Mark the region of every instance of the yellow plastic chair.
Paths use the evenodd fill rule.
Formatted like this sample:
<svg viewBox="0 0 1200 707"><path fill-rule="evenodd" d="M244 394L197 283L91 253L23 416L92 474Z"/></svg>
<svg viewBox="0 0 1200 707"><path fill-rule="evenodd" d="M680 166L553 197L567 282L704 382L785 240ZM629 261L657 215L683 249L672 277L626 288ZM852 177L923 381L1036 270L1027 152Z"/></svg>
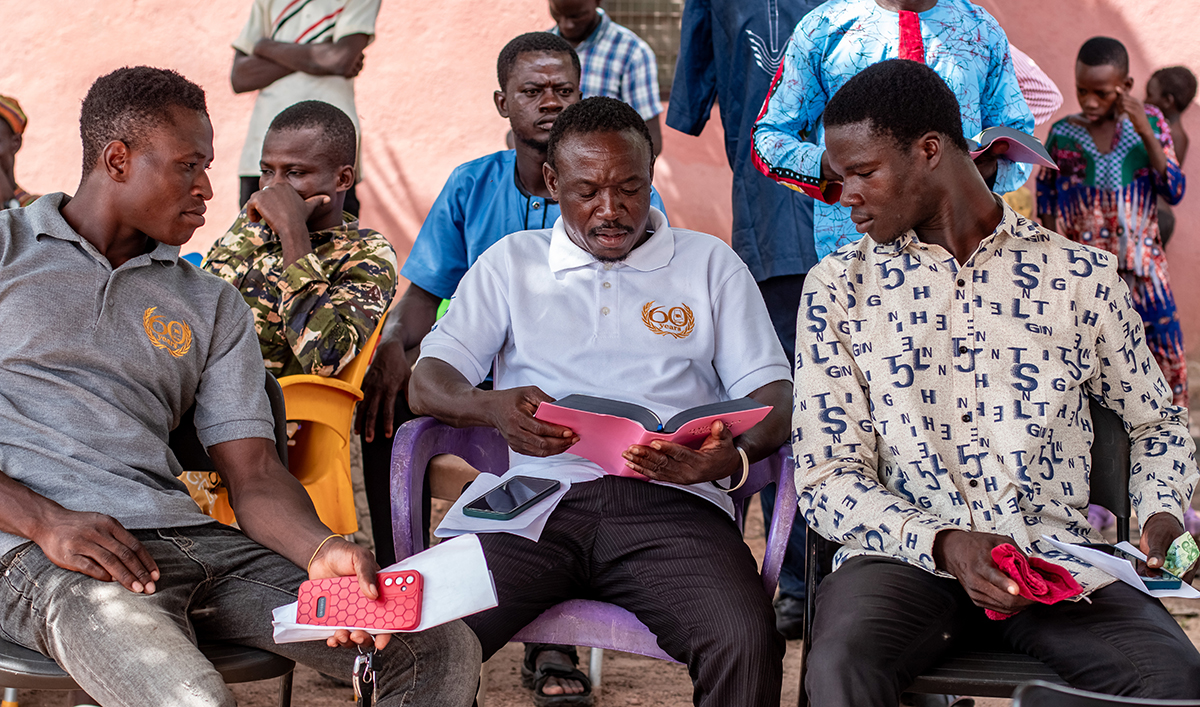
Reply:
<svg viewBox="0 0 1200 707"><path fill-rule="evenodd" d="M335 533L349 535L358 530L357 516L351 480L349 443L352 432L354 407L364 397L361 386L386 319L386 313L359 353L335 378L306 374L280 377L278 381L283 391L288 422L300 422L300 428L291 438L288 450L288 468L307 490L322 521ZM224 488L220 488L211 515L220 522L231 524L235 519Z"/></svg>

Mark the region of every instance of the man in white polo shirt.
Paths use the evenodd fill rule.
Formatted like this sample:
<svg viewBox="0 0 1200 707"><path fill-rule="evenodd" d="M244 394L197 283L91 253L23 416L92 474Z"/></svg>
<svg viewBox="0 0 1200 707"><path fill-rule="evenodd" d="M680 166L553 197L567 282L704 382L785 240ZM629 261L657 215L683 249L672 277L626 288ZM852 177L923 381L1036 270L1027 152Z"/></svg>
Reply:
<svg viewBox="0 0 1200 707"><path fill-rule="evenodd" d="M498 591L499 607L469 619L488 657L542 611L566 599L585 597L613 602L631 611L656 634L660 647L690 668L696 705L778 705L784 648L755 564L731 516L732 504L715 481L737 483L744 473L740 447L752 462L770 456L786 439L792 399L788 365L752 276L730 247L712 236L668 227L662 213L650 207L653 156L650 135L638 113L617 99L594 97L568 107L554 123L544 169L546 182L562 211L553 228L511 234L485 252L465 275L445 316L424 341L408 390L412 409L458 427L486 425L499 429L513 451L511 474L556 478L573 484L551 514L537 543L502 531L480 536ZM625 458L646 480L607 475L593 463L563 452L577 439L572 430L533 419L537 405L575 392L643 404L665 417L696 405L747 396L775 408L762 423L735 439L718 424L699 450L663 443L627 449ZM645 311L676 311L681 326L665 326ZM495 361L494 391L476 389Z"/></svg>

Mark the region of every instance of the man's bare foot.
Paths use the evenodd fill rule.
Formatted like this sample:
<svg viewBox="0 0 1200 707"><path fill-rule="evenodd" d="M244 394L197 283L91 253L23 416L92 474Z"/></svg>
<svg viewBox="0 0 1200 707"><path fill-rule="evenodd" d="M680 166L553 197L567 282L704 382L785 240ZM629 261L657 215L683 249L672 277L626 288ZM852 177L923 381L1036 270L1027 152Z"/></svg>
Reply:
<svg viewBox="0 0 1200 707"><path fill-rule="evenodd" d="M546 695L579 694L585 691L583 684L576 680L556 677L549 677L545 682L542 688L542 693ZM569 656L561 652L549 650L542 650L536 658L535 667L540 670L544 663L572 666L572 660Z"/></svg>

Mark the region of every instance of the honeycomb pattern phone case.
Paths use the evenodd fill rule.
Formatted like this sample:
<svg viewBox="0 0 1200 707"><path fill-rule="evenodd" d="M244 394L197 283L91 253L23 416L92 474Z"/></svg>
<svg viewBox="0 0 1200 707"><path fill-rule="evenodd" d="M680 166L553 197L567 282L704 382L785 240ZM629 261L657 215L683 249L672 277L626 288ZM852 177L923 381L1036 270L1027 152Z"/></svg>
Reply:
<svg viewBox="0 0 1200 707"><path fill-rule="evenodd" d="M377 581L381 599L372 600L361 594L356 577L351 576L305 581L299 589L297 622L311 625L356 627L387 631L402 631L415 629L419 625L421 614L422 580L420 572L409 570L397 572L380 572Z"/></svg>

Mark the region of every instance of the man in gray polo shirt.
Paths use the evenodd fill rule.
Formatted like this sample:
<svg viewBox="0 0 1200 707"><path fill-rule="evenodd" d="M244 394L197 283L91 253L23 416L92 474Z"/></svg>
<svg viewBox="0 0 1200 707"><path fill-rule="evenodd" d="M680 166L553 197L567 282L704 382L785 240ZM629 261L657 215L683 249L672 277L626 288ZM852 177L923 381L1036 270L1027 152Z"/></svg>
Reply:
<svg viewBox="0 0 1200 707"><path fill-rule="evenodd" d="M355 653L335 647L370 642L367 634L341 632L326 643L273 644L269 609L292 601L303 579L357 574L363 593L374 597L377 566L369 552L334 535L319 521L303 488L285 471L274 450L272 418L262 385L264 373L250 311L235 288L179 259L179 248L203 222L213 135L201 89L174 72L140 67L119 70L95 81L81 107L85 174L74 198L52 193L28 208L0 212L0 472L0 625L4 637L52 657L104 705L233 705L233 696L195 646L196 639L234 642L277 652L331 674L349 676ZM379 704L470 705L479 663L479 644L459 621L420 633L380 638ZM169 432L193 403L197 430L228 487L244 533L202 516L177 477L181 468L167 445Z"/></svg>

